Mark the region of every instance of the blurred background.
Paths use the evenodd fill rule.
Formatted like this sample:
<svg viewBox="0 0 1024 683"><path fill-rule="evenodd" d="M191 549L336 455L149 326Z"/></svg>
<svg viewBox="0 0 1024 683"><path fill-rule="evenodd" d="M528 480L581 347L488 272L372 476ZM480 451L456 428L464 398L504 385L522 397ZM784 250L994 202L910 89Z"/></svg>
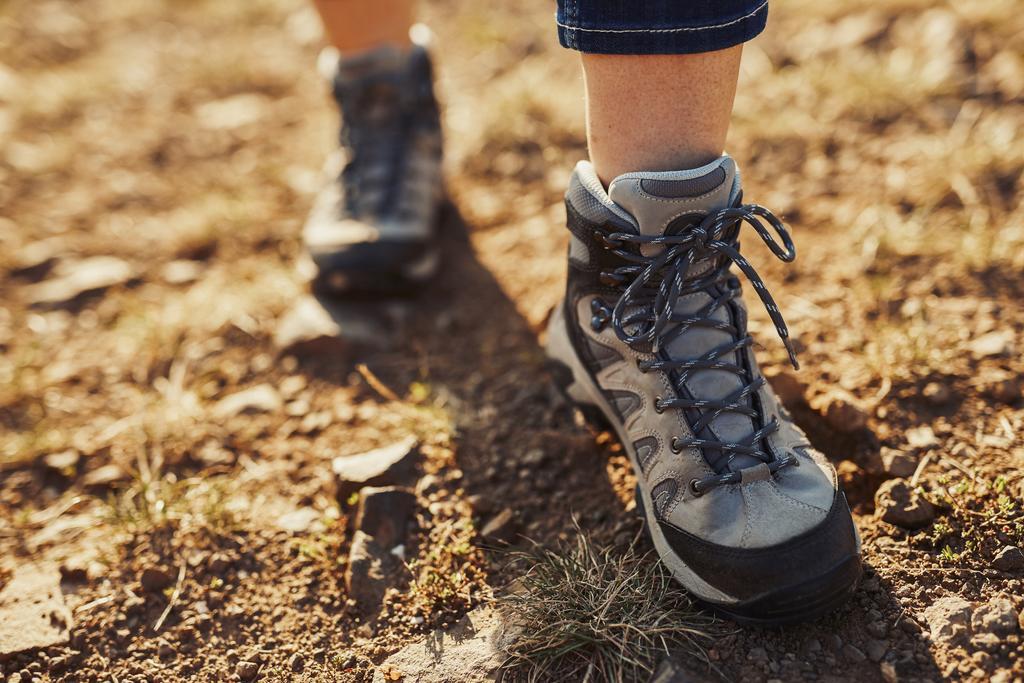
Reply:
<svg viewBox="0 0 1024 683"><path fill-rule="evenodd" d="M579 57L557 46L551 2L423 2L421 17L434 31L447 147L446 265L441 279L419 301L390 303L371 317L355 302L317 303L299 271L300 231L337 133L337 115L314 64L324 39L313 7L299 0L0 0L0 625L0 680L398 680L411 675L413 655L393 666L387 656L490 606L498 590L525 570L493 546L530 538L549 548L574 539L581 529L616 558L635 551L631 473L613 437L584 429L548 384L538 338L563 285L566 240L562 196L572 165L585 154ZM741 165L746 197L779 213L793 229L800 258L789 268L752 253L786 314L805 369L791 374L777 344L759 351L783 400L844 478L865 543L869 574L852 604L824 623L780 633L742 632L700 621L698 645L676 663L696 677L801 680L837 671L856 680L956 677L1012 681L1024 675L1017 617L1024 592L1022 333L1024 329L1024 8L1018 0L838 0L774 0L767 32L746 46L728 149ZM398 531L382 557L358 542L357 510L370 505L365 483L396 484L406 496L380 499ZM346 471L346 458L380 448L397 464L371 483ZM925 515L909 521L886 491L899 481ZM643 681L660 662L646 660L621 678ZM766 316L754 310L754 337L773 338ZM516 645L520 663L561 665Z"/></svg>

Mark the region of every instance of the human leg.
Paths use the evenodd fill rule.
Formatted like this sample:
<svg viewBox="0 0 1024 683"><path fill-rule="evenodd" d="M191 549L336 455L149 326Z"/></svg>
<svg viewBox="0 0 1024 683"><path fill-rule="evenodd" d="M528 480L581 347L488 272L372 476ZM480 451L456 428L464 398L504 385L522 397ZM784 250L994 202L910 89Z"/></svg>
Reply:
<svg viewBox="0 0 1024 683"><path fill-rule="evenodd" d="M606 420L616 432L632 460L638 478L637 497L656 549L675 577L697 597L741 621L774 624L812 618L847 599L860 573L860 542L833 469L784 411L757 366L741 293L741 278L749 280L796 364L784 319L760 276L739 252L739 234L756 235L784 262L796 257L787 229L767 209L743 203L736 162L722 152L735 85L739 45L763 28L766 5L740 1L674 3L669 0L560 0L558 19L562 44L583 51L587 78L589 134L593 162L578 163L566 196L571 245L566 296L551 318L547 343L556 379L584 413Z"/></svg>

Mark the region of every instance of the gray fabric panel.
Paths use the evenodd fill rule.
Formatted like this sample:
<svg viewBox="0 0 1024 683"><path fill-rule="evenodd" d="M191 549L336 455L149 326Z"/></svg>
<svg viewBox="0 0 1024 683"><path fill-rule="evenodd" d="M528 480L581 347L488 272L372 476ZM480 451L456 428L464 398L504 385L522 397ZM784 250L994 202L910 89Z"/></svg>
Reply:
<svg viewBox="0 0 1024 683"><path fill-rule="evenodd" d="M646 473L651 459L655 456L657 449L657 440L653 437L646 437L637 441L633 445L639 466L644 473Z"/></svg>
<svg viewBox="0 0 1024 683"><path fill-rule="evenodd" d="M726 171L720 167L701 177L684 180L669 180L645 178L640 181L643 191L650 195L665 198L675 198L696 197L712 191L726 180Z"/></svg>
<svg viewBox="0 0 1024 683"><path fill-rule="evenodd" d="M674 499L678 490L678 483L673 479L667 479L654 486L651 492L654 506L659 519L665 519L665 512L667 508Z"/></svg>
<svg viewBox="0 0 1024 683"><path fill-rule="evenodd" d="M586 341L591 355L598 371L618 362L621 362L623 358L621 354L615 350L605 346L588 337L587 336Z"/></svg>
<svg viewBox="0 0 1024 683"><path fill-rule="evenodd" d="M589 250L586 244L582 242L579 238L570 233L569 250L569 259L578 264L584 266L588 265L590 261L590 257Z"/></svg>
<svg viewBox="0 0 1024 683"><path fill-rule="evenodd" d="M608 391L609 397L614 404L622 419L625 420L640 407L641 403L640 399L636 394L625 391Z"/></svg>

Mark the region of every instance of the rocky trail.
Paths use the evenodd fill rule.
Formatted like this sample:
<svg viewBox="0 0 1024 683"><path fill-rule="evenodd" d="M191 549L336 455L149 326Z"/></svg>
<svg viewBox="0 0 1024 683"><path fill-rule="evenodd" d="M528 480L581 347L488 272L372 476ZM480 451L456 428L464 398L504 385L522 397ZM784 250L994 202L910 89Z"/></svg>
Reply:
<svg viewBox="0 0 1024 683"><path fill-rule="evenodd" d="M926 0L778 0L767 31L746 48L729 149L742 168L747 196L779 213L793 229L799 256L788 268L753 248L749 255L772 288L797 343L803 369L794 373L761 310L750 321L767 375L801 427L838 468L863 539L867 571L851 603L818 622L780 630L742 629L700 611L678 590L647 603L663 580L635 514L628 461L611 434L592 431L565 403L544 371L544 322L561 293L566 243L562 194L573 164L585 154L577 57L557 47L547 2L425 2L423 17L436 32L447 142L443 272L438 281L410 300L320 300L309 294L298 237L337 125L314 65L322 40L313 10L298 0L49 0L0 2L0 681L475 681L479 680L804 681L1024 680L1024 306L1024 19L1015 0L957 3ZM662 619L689 629L667 652L613 647L563 608L598 592L637 589L615 606L637 625ZM536 633L587 646L565 657L538 648Z"/></svg>

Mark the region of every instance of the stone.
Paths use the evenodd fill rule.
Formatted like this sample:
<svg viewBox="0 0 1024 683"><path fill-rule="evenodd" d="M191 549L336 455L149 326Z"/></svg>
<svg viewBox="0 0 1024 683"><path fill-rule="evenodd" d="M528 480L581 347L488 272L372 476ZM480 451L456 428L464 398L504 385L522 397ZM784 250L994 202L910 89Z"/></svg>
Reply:
<svg viewBox="0 0 1024 683"><path fill-rule="evenodd" d="M296 652L289 658L289 667L291 671L298 673L303 671L305 666L305 661L303 655Z"/></svg>
<svg viewBox="0 0 1024 683"><path fill-rule="evenodd" d="M31 564L25 564L15 569L7 582L0 591L0 657L31 649L49 647L68 643L72 624L72 616L64 601L60 585L61 575L56 567Z"/></svg>
<svg viewBox="0 0 1024 683"><path fill-rule="evenodd" d="M916 456L891 448L883 447L881 450L881 460L884 473L893 477L909 479L913 475L917 468L919 460Z"/></svg>
<svg viewBox="0 0 1024 683"><path fill-rule="evenodd" d="M47 454L43 459L44 464L49 468L58 472L62 472L76 467L80 459L80 455L76 449L69 449L60 452Z"/></svg>
<svg viewBox="0 0 1024 683"><path fill-rule="evenodd" d="M949 387L945 384L937 382L930 382L922 389L922 395L927 401L933 405L943 405L949 402L952 398L953 394Z"/></svg>
<svg viewBox="0 0 1024 683"><path fill-rule="evenodd" d="M53 277L26 288L26 299L31 306L58 306L70 303L86 294L99 292L111 287L126 283L134 277L136 271L127 261L111 256L96 256L77 261L60 263L54 270Z"/></svg>
<svg viewBox="0 0 1024 683"><path fill-rule="evenodd" d="M506 627L497 611L485 606L473 610L449 630L438 630L422 640L407 646L386 659L374 672L373 683L386 683L393 680L400 680L409 683L449 683L454 680L463 683L476 683L498 680L500 666L505 658L504 652L510 641L512 630Z"/></svg>
<svg viewBox="0 0 1024 683"><path fill-rule="evenodd" d="M824 402L823 416L827 424L838 432L849 433L860 431L867 426L868 416L866 412L855 403L853 399L840 396L830 396Z"/></svg>
<svg viewBox="0 0 1024 683"><path fill-rule="evenodd" d="M932 428L927 425L922 425L914 428L907 429L905 433L905 437L909 446L915 449L929 449L939 446L939 441Z"/></svg>
<svg viewBox="0 0 1024 683"><path fill-rule="evenodd" d="M374 315L378 310L354 304L343 304L309 296L299 299L279 321L272 341L280 353L301 356L336 355L360 348L378 348L390 339L385 326L379 318Z"/></svg>
<svg viewBox="0 0 1024 683"><path fill-rule="evenodd" d="M511 541L515 534L517 529L517 521L514 511L510 508L504 508L485 523L481 529L480 534L485 539L494 542L507 542Z"/></svg>
<svg viewBox="0 0 1024 683"><path fill-rule="evenodd" d="M873 662L878 663L883 659L888 649L888 643L882 640L877 640L873 639L868 641L866 648L867 657Z"/></svg>
<svg viewBox="0 0 1024 683"><path fill-rule="evenodd" d="M989 332L971 341L968 347L972 355L978 360L991 357L1003 356L1008 354L1013 350L1014 336L1012 330L1006 329Z"/></svg>
<svg viewBox="0 0 1024 683"><path fill-rule="evenodd" d="M1000 403L1011 404L1017 402L1022 396L1022 384L1020 380L1016 378L1006 378L986 382L981 385L981 393L990 398Z"/></svg>
<svg viewBox="0 0 1024 683"><path fill-rule="evenodd" d="M855 663L859 663L865 661L866 657L863 651L851 644L848 643L843 646L842 651L844 658L848 661Z"/></svg>
<svg viewBox="0 0 1024 683"><path fill-rule="evenodd" d="M373 537L376 542L385 548L391 549L404 541L407 527L416 507L416 496L408 489L393 487L366 487L360 490L360 498L355 523L357 529Z"/></svg>
<svg viewBox="0 0 1024 683"><path fill-rule="evenodd" d="M243 681L249 681L253 680L258 676L260 668L259 663L247 660L243 660L238 662L235 668L236 675Z"/></svg>
<svg viewBox="0 0 1024 683"><path fill-rule="evenodd" d="M957 596L947 596L937 600L923 611L923 617L929 628L931 639L937 643L948 644L959 644L966 641L972 613L972 604Z"/></svg>
<svg viewBox="0 0 1024 683"><path fill-rule="evenodd" d="M195 260L183 259L179 259L167 263L161 269L161 277L167 283L173 285L181 285L191 283L198 279L202 272L203 268L203 264Z"/></svg>
<svg viewBox="0 0 1024 683"><path fill-rule="evenodd" d="M348 595L364 613L374 612L380 608L385 592L391 584L391 580L401 565L397 558L380 545L371 536L357 529L353 536L344 578Z"/></svg>
<svg viewBox="0 0 1024 683"><path fill-rule="evenodd" d="M211 414L215 419L223 420L243 414L272 413L280 411L283 406L283 401L274 387L265 383L229 395L219 400L213 408Z"/></svg>
<svg viewBox="0 0 1024 683"><path fill-rule="evenodd" d="M992 563L993 567L1001 571L1010 572L1018 572L1024 570L1024 553L1019 547L1013 546L1005 546L996 555Z"/></svg>
<svg viewBox="0 0 1024 683"><path fill-rule="evenodd" d="M359 454L338 456L332 460L332 468L336 478L338 499L343 502L353 493L365 486L384 486L402 484L413 475L415 463L418 455L418 442L414 436L410 436L390 445Z"/></svg>
<svg viewBox="0 0 1024 683"><path fill-rule="evenodd" d="M323 516L320 512L313 508L307 506L280 515L275 521L276 526L280 529L292 533L303 533L323 531L324 526L321 520Z"/></svg>
<svg viewBox="0 0 1024 683"><path fill-rule="evenodd" d="M976 608L971 618L972 627L976 633L992 633L998 636L1003 636L1016 633L1019 627L1018 620L1018 615L1011 601L1004 596L996 596L988 602L981 605Z"/></svg>
<svg viewBox="0 0 1024 683"><path fill-rule="evenodd" d="M893 479L883 483L878 489L875 496L876 514L885 522L909 529L917 529L928 525L934 518L935 513L934 508L929 502L912 489L904 479Z"/></svg>
<svg viewBox="0 0 1024 683"><path fill-rule="evenodd" d="M169 573L158 567L148 567L143 570L139 580L143 590L153 593L159 592L169 587L174 584L174 577Z"/></svg>

